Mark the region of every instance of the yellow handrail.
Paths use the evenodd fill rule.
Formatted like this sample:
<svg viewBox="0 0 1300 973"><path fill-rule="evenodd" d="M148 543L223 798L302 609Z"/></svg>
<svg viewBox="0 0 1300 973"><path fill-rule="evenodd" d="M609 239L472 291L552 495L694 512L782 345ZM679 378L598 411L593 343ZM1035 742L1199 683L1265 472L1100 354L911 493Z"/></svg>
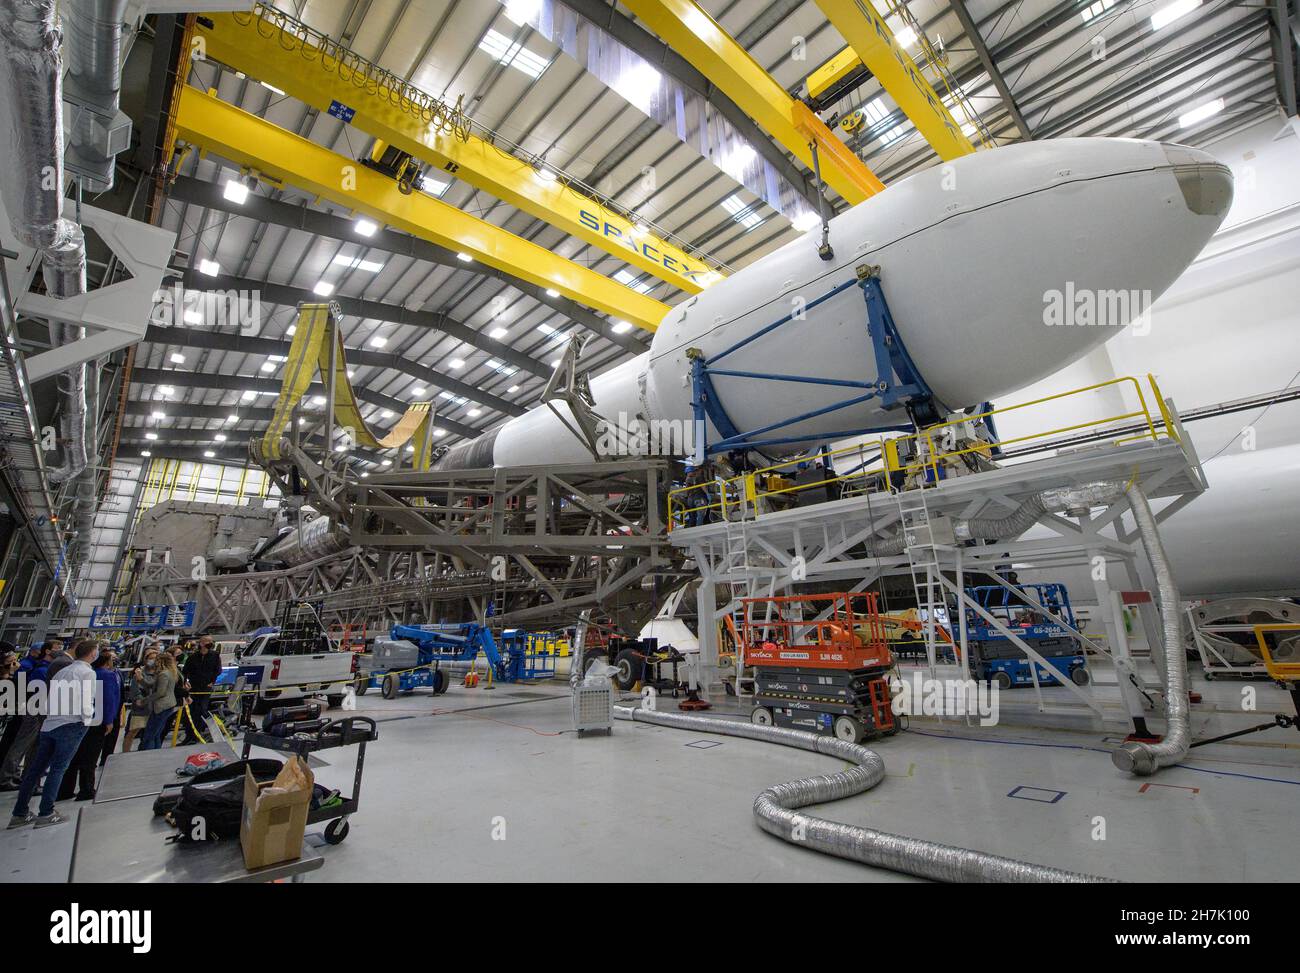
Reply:
<svg viewBox="0 0 1300 973"><path fill-rule="evenodd" d="M802 456L730 478L686 486L670 491L668 498L668 529L684 526L692 519L691 515L716 510L725 521L729 506L743 506L744 502L756 503L758 499L792 493L833 483L858 479L879 473L908 473L929 467L937 480L941 460L970 453L987 454L993 446L1001 447L1048 438L1083 429L1140 419L1146 430L1136 435L1116 438L1115 445L1136 440L1157 441L1163 437L1178 441L1174 420L1152 374L1146 377L1160 410L1160 423L1153 419L1142 384L1135 377L1123 376L1004 407L959 417L917 432L890 439L888 449L883 436L808 456ZM941 451L936 446L936 434L941 440L944 429L1123 384L1131 385L1140 406L1135 410L1028 434ZM878 450L881 466L864 466L851 473L809 483L759 490L757 484L787 468L853 453L864 455ZM908 464L896 462L897 444L910 439L924 441L928 448L924 459ZM718 499L702 504L693 502L701 496L707 500L715 491Z"/></svg>
<svg viewBox="0 0 1300 973"><path fill-rule="evenodd" d="M1257 624L1253 628L1260 653L1266 669L1271 678L1280 682L1300 680L1300 662L1279 662L1273 659L1265 637L1265 632L1290 631L1300 632L1300 624L1295 623Z"/></svg>

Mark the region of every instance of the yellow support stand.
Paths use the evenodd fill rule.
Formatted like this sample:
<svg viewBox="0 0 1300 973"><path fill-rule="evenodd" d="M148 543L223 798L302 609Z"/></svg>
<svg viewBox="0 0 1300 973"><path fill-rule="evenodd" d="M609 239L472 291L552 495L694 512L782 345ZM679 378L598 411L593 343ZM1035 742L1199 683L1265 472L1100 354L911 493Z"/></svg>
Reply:
<svg viewBox="0 0 1300 973"><path fill-rule="evenodd" d="M414 437L416 442L415 469L425 470L429 468L431 439L428 428L433 415L431 401L413 403L387 434L378 437L365 423L349 378L341 335L338 329L339 307L333 303L300 304L294 336L284 370L280 395L262 441L262 455L269 460L280 459L282 439L292 420L294 412L318 373L323 384L329 385L331 362L334 370L334 419L341 427L351 430L354 445L375 449L393 449L404 445Z"/></svg>

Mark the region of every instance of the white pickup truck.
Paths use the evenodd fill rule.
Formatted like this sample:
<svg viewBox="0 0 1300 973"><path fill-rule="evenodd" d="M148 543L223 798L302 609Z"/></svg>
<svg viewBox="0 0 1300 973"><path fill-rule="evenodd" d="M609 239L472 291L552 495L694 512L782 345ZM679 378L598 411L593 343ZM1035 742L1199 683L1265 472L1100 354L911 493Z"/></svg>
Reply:
<svg viewBox="0 0 1300 973"><path fill-rule="evenodd" d="M237 663L240 669L257 666L262 668L261 681L257 688L255 710L262 711L271 706L294 702L303 698L325 695L331 708L340 705L355 678L353 653L341 649L324 633L319 635L311 653L296 652L287 655L280 651L279 639L274 632L257 636L239 655Z"/></svg>

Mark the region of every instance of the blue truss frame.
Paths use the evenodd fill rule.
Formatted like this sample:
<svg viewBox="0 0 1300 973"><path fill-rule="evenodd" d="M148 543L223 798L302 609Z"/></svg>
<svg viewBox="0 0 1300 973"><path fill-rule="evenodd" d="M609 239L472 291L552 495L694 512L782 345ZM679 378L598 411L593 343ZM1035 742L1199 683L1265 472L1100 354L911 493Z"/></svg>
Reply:
<svg viewBox="0 0 1300 973"><path fill-rule="evenodd" d="M793 312L707 359L696 350L689 351L692 367L692 407L698 429L706 418L723 435L719 441L704 444L703 455L812 441L823 441L876 432L912 429L911 422L889 427L851 429L813 435L753 439L878 397L885 410L932 402L933 394L917 370L898 333L880 283L878 268L860 268L858 277L837 286L804 306L805 313L854 286L861 290L865 303L867 326L877 370L877 381L867 382L777 373L771 374L716 367L719 361L797 318ZM712 380L716 377L821 385L861 390L859 394L833 404L742 433L725 409Z"/></svg>

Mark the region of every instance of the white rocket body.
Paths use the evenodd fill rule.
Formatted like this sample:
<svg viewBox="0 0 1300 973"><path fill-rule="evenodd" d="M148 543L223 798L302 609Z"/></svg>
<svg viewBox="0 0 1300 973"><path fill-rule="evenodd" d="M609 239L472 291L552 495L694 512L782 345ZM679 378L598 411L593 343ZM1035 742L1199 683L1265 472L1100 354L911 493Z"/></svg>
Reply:
<svg viewBox="0 0 1300 973"><path fill-rule="evenodd" d="M1233 197L1230 171L1206 153L1185 146L1126 139L1064 139L1027 143L977 153L917 174L839 215L829 224L834 260L819 259L815 230L674 307L659 326L648 352L591 380L596 411L609 422L693 419L690 348L712 357L854 278L859 264L875 265L901 341L937 401L951 410L987 401L1049 376L1104 342L1173 283L1217 230ZM851 287L726 357L719 368L861 382L877 379L866 306L860 288ZM543 405L447 455L444 466L485 465L486 446L496 466L590 461L588 447ZM738 429L745 433L819 410L862 393L843 387L720 376L713 379L718 402ZM770 437L813 437L804 443L764 450L769 453L792 452L847 432L904 425L907 415L872 400L778 429ZM1053 296L1084 293L1129 294L1131 315L1108 326L1048 325L1044 313ZM709 423L710 443L722 435Z"/></svg>

